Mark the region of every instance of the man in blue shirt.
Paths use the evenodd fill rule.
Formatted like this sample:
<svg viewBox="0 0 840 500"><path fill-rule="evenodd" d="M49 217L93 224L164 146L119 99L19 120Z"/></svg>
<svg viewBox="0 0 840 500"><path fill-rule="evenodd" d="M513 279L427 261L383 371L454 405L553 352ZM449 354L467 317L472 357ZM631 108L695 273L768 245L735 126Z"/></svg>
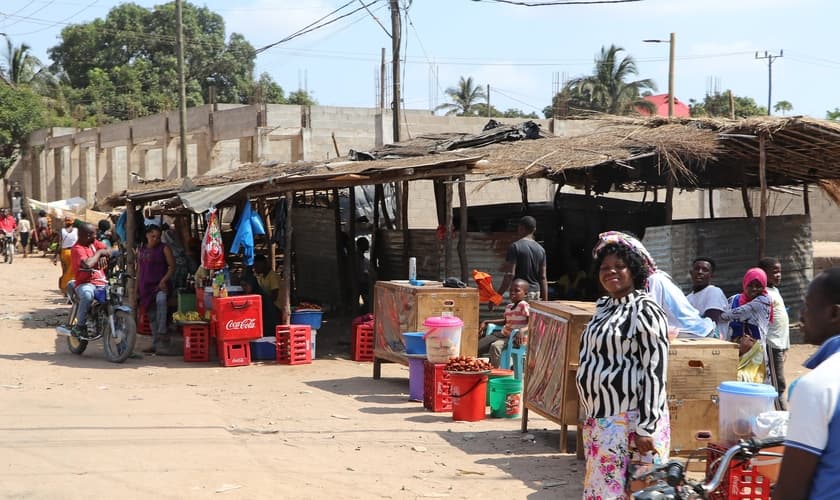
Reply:
<svg viewBox="0 0 840 500"><path fill-rule="evenodd" d="M831 268L819 274L808 287L803 308L800 313L801 328L806 342L822 346L804 365L812 371L798 379L790 390L790 420L780 475L773 496L775 500L820 499L838 498L840 494L840 375L840 277L840 268Z"/></svg>

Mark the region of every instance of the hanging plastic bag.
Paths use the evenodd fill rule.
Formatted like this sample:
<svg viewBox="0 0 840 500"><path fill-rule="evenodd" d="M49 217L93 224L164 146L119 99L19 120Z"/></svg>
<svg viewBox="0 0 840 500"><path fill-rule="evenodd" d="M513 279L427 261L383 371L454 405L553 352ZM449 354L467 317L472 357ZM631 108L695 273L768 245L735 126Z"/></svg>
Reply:
<svg viewBox="0 0 840 500"><path fill-rule="evenodd" d="M201 249L202 265L205 269L212 270L222 269L225 267L224 248L218 224L217 212L213 208L209 214L209 218L206 232L202 241Z"/></svg>

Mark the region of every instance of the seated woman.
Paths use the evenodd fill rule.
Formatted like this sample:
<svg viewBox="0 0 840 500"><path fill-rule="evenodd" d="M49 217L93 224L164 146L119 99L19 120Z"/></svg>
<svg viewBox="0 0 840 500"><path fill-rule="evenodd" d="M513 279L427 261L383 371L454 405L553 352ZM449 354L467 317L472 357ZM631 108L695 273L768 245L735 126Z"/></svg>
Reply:
<svg viewBox="0 0 840 500"><path fill-rule="evenodd" d="M263 337L271 336L275 336L277 323L277 312L270 295L259 285L258 280L254 273L250 271L246 271L242 276L241 283L243 290L246 295L260 295L262 298L262 311Z"/></svg>
<svg viewBox="0 0 840 500"><path fill-rule="evenodd" d="M743 289L742 293L733 295L729 300L731 309L722 313L720 318L729 322L729 333L727 339L740 344L738 376L739 381L762 383L769 383L768 359L766 353L766 337L769 325L772 320L772 301L766 292L767 280L765 272L760 268L751 268L745 274L742 284Z"/></svg>
<svg viewBox="0 0 840 500"><path fill-rule="evenodd" d="M602 238L593 251L600 284L607 295L597 301L595 314L581 336L579 362L576 378L583 418L582 433L586 465L583 498L628 498L627 472L630 462L664 462L668 460L670 445L670 428L666 389L668 346L668 327L664 310L643 290L650 270L636 240L617 237L613 232L608 239Z"/></svg>

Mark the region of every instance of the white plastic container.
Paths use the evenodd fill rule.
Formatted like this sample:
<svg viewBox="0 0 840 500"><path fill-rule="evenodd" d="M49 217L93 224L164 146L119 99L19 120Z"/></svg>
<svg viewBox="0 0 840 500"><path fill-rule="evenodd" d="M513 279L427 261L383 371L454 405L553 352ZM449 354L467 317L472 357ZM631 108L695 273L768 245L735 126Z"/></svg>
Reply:
<svg viewBox="0 0 840 500"><path fill-rule="evenodd" d="M734 444L740 439L747 439L753 436L756 418L761 414L775 409L774 402L778 395L775 389L770 385L746 382L733 382L722 382L718 387L719 397L719 440L726 445Z"/></svg>
<svg viewBox="0 0 840 500"><path fill-rule="evenodd" d="M463 325L463 321L449 313L444 312L441 316L431 317L427 318L423 324L426 329L425 337L426 343L426 351L427 359L432 363L447 363L450 358L458 356L460 352L460 342Z"/></svg>
<svg viewBox="0 0 840 500"><path fill-rule="evenodd" d="M416 264L416 258L414 257L410 257L409 260L408 277L409 281L416 281L417 279Z"/></svg>

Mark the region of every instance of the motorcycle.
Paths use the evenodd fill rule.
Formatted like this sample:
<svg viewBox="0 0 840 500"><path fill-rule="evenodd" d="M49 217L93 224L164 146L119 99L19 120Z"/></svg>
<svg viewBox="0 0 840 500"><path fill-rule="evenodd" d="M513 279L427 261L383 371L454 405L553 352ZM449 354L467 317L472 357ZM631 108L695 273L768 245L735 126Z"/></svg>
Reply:
<svg viewBox="0 0 840 500"><path fill-rule="evenodd" d="M76 323L79 303L75 295L71 297L72 305L66 325L58 326L56 332L67 337L68 348L73 354L82 355L91 341L103 339L105 358L114 363L122 363L132 355L136 343L137 331L132 308L124 302L128 276L124 269L122 258L113 256L109 261L106 272L108 285L96 287L92 304L82 334L73 334L72 328Z"/></svg>
<svg viewBox="0 0 840 500"><path fill-rule="evenodd" d="M14 256L15 250L15 236L13 232L7 232L0 230L0 253L2 253L4 258L4 262L11 264L13 263Z"/></svg>

